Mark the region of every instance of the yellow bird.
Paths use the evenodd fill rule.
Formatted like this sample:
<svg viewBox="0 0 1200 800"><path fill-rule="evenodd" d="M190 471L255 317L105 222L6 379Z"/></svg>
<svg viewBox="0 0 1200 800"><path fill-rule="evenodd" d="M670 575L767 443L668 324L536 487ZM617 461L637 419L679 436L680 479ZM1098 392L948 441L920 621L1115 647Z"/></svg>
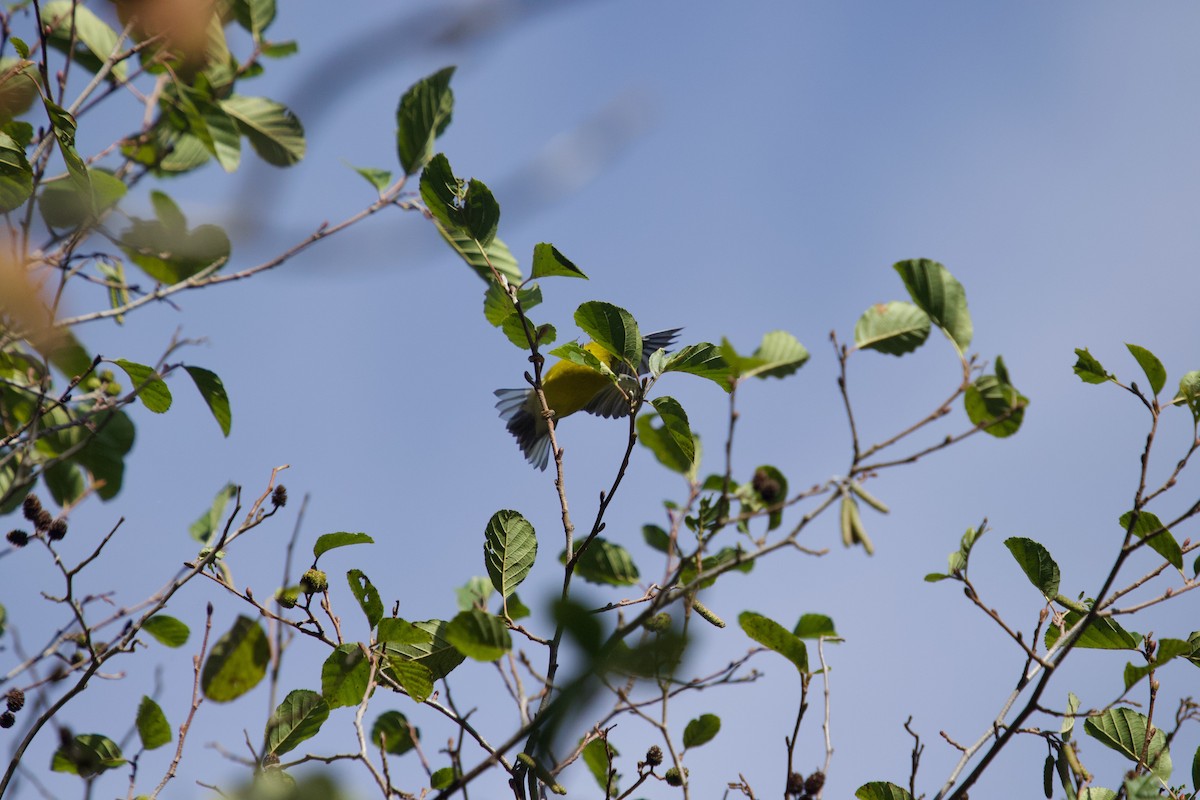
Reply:
<svg viewBox="0 0 1200 800"><path fill-rule="evenodd" d="M583 365L560 359L543 374L542 384L548 406L554 413L556 422L581 410L607 418L625 417L630 411L628 399L609 378ZM544 471L550 456L549 428L533 388L520 389L499 389L494 393L499 399L496 406L529 463ZM639 375L648 372L648 359L656 350L671 347L681 328L652 332L643 337L642 361L639 367ZM590 342L583 347L609 366L617 374L630 374L630 369L617 357L595 342Z"/></svg>

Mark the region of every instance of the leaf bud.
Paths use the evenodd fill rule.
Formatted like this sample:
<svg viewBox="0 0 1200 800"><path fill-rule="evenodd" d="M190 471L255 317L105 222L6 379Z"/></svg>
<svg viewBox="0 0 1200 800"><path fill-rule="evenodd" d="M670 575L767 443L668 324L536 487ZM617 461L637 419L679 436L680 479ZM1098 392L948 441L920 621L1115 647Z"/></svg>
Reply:
<svg viewBox="0 0 1200 800"><path fill-rule="evenodd" d="M328 587L328 578L325 572L314 567L305 572L300 581L300 585L303 591L308 595L318 594L326 591Z"/></svg>
<svg viewBox="0 0 1200 800"><path fill-rule="evenodd" d="M14 529L9 532L6 537L8 542L13 546L17 548L24 547L28 542L30 537L28 533L22 530Z"/></svg>
<svg viewBox="0 0 1200 800"><path fill-rule="evenodd" d="M9 711L14 713L19 711L23 708L25 701L25 695L23 691L17 688L12 688L5 695L8 712Z"/></svg>
<svg viewBox="0 0 1200 800"><path fill-rule="evenodd" d="M13 713L6 711L0 715L0 728L9 729L15 724L15 717Z"/></svg>
<svg viewBox="0 0 1200 800"><path fill-rule="evenodd" d="M663 753L660 747L656 745L652 745L647 751L645 757L645 763L652 767L656 767L662 764L663 760Z"/></svg>
<svg viewBox="0 0 1200 800"><path fill-rule="evenodd" d="M25 496L22 506L23 514L26 520L33 522L37 519L39 512L42 511L42 505L39 498L33 494Z"/></svg>
<svg viewBox="0 0 1200 800"><path fill-rule="evenodd" d="M66 518L60 517L53 520L48 527L48 538L54 541L58 541L64 538L67 533L68 527Z"/></svg>
<svg viewBox="0 0 1200 800"><path fill-rule="evenodd" d="M682 775L678 767L671 767L665 772L664 777L667 784L673 787L679 787L683 785L684 776L687 774L686 768Z"/></svg>
<svg viewBox="0 0 1200 800"><path fill-rule="evenodd" d="M286 487L281 484L276 486L272 494L271 499L272 505L277 508L286 506L287 500L288 499Z"/></svg>

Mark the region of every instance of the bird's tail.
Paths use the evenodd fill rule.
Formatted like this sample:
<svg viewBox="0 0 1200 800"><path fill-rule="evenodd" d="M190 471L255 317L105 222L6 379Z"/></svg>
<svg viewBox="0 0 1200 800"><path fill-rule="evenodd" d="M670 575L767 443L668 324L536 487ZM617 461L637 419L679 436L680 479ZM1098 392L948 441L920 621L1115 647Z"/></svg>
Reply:
<svg viewBox="0 0 1200 800"><path fill-rule="evenodd" d="M506 423L507 430L513 435L527 460L539 470L545 470L549 461L550 447L549 428L544 419L530 407L530 401L533 396L531 389L500 389L493 392L498 399L496 406L500 416Z"/></svg>

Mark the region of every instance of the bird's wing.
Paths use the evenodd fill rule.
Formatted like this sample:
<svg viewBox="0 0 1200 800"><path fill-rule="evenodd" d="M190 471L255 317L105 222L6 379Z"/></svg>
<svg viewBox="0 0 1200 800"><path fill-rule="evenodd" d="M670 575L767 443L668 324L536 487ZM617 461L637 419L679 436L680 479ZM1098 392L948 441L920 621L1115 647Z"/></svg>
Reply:
<svg viewBox="0 0 1200 800"><path fill-rule="evenodd" d="M588 413L607 418L617 418L627 416L629 412L629 400L615 384L609 384L599 391L583 409ZM643 337L642 359L639 372L644 374L649 371L648 361L650 356L659 349L667 349L674 343L682 329L676 328L649 333ZM630 370L622 364L618 366L617 373L629 374Z"/></svg>
<svg viewBox="0 0 1200 800"><path fill-rule="evenodd" d="M539 470L545 470L548 463L550 451L550 441L548 428L540 418L530 411L528 405L531 389L496 389L494 393L498 400L496 406L502 419L507 423L506 428L514 437L527 460Z"/></svg>

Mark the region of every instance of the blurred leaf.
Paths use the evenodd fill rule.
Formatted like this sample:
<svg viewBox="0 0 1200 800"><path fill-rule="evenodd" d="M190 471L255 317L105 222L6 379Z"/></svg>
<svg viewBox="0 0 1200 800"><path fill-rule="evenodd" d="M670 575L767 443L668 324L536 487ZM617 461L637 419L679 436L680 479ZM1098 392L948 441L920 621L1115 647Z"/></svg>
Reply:
<svg viewBox="0 0 1200 800"><path fill-rule="evenodd" d="M802 616L793 630L793 635L801 639L815 639L823 637L830 638L838 636L832 619L826 615L809 613Z"/></svg>
<svg viewBox="0 0 1200 800"><path fill-rule="evenodd" d="M124 469L124 457L131 449L135 436L135 428L125 413L120 411L96 414L93 420L100 429L76 455L76 461L91 473L94 480L104 482L97 492L102 499L107 500L115 496L122 488Z"/></svg>
<svg viewBox="0 0 1200 800"><path fill-rule="evenodd" d="M232 6L235 18L242 27L252 34L256 41L273 21L276 15L276 0L233 0Z"/></svg>
<svg viewBox="0 0 1200 800"><path fill-rule="evenodd" d="M75 774L86 779L94 777L108 770L123 766L126 762L118 745L106 736L94 733L77 735L62 745L53 753L51 771Z"/></svg>
<svg viewBox="0 0 1200 800"><path fill-rule="evenodd" d="M213 535L224 528L224 515L228 502L236 498L238 493L238 487L232 483L228 483L217 492L209 509L189 526L189 534L196 540L204 544L211 544L218 538Z"/></svg>
<svg viewBox="0 0 1200 800"><path fill-rule="evenodd" d="M590 741L583 749L581 755L582 759L600 788L607 792L606 796L610 797L617 793L617 782L615 773L610 785L610 770L615 769L615 762L619 752L604 738L597 738Z"/></svg>
<svg viewBox="0 0 1200 800"><path fill-rule="evenodd" d="M629 552L621 546L600 537L595 537L579 557L574 573L587 582L600 585L623 586L631 586L637 584L639 572ZM560 563L566 564L566 554L564 550L559 557Z"/></svg>
<svg viewBox="0 0 1200 800"><path fill-rule="evenodd" d="M721 727L721 720L717 715L706 713L688 722L685 728L683 736L683 746L689 749L703 745L715 738Z"/></svg>
<svg viewBox="0 0 1200 800"><path fill-rule="evenodd" d="M432 789L441 790L448 788L455 780L456 774L453 767L443 767L435 771L432 775L430 779Z"/></svg>
<svg viewBox="0 0 1200 800"><path fill-rule="evenodd" d="M973 337L973 325L968 311L964 288L941 263L927 259L914 259L896 263L894 267L901 277L914 303L922 310L952 339L960 353L966 353Z"/></svg>
<svg viewBox="0 0 1200 800"><path fill-rule="evenodd" d="M1182 550L1172 534L1160 520L1157 516L1150 512L1140 511L1131 531L1141 539L1148 539L1146 546L1151 548L1177 569L1182 570L1183 566ZM1120 517L1119 522L1123 530L1129 530L1133 512L1127 512Z"/></svg>
<svg viewBox="0 0 1200 800"><path fill-rule="evenodd" d="M1165 385L1167 375L1161 361L1151 352L1147 349L1133 344L1126 343L1126 347L1142 369L1150 383L1153 395L1158 395Z"/></svg>
<svg viewBox="0 0 1200 800"><path fill-rule="evenodd" d="M336 647L323 662L321 673L321 695L330 708L356 706L362 702L367 692L370 679L370 662L361 645L357 643L345 643Z"/></svg>
<svg viewBox="0 0 1200 800"><path fill-rule="evenodd" d="M306 144L303 127L293 112L282 104L266 98L235 95L219 102L220 108L233 119L240 134L245 136L259 157L273 166L282 167L292 166L302 160L306 152Z"/></svg>
<svg viewBox="0 0 1200 800"><path fill-rule="evenodd" d="M605 350L621 359L633 369L638 369L642 356L642 339L636 322L631 314L623 309L611 304L599 301L589 301L580 305L574 315L575 322L592 340L600 344Z"/></svg>
<svg viewBox="0 0 1200 800"><path fill-rule="evenodd" d="M1195 422L1200 423L1200 371L1190 371L1181 378L1178 392L1174 399L1185 403L1192 413Z"/></svg>
<svg viewBox="0 0 1200 800"><path fill-rule="evenodd" d="M192 379L201 395L221 429L225 437L229 436L231 425L231 414L228 396L222 381L216 374L204 368L185 365L184 369Z"/></svg>
<svg viewBox="0 0 1200 800"><path fill-rule="evenodd" d="M1151 772L1165 783L1169 780L1173 769L1164 731L1156 728L1149 736L1149 748L1146 747L1149 722L1144 715L1125 707L1116 707L1087 718L1083 726L1086 733L1112 749L1121 753L1134 762L1139 762L1144 752Z"/></svg>
<svg viewBox="0 0 1200 800"><path fill-rule="evenodd" d="M464 611L474 608L486 609L491 596L495 592L490 578L479 576L474 576L466 584L455 589L458 609Z"/></svg>
<svg viewBox="0 0 1200 800"><path fill-rule="evenodd" d="M1086 348L1082 349L1076 348L1077 361L1072 370L1083 382L1091 384L1099 384L1109 381L1112 377L1104 369L1098 360L1091 355Z"/></svg>
<svg viewBox="0 0 1200 800"><path fill-rule="evenodd" d="M201 686L206 697L215 702L230 702L254 688L264 677L270 657L270 645L265 633L257 621L245 616L239 616L231 629L218 640L207 657L201 674Z"/></svg>
<svg viewBox="0 0 1200 800"><path fill-rule="evenodd" d="M747 635L756 642L788 659L803 674L808 672L807 650L803 641L773 620L751 611L744 611L738 616L739 624Z"/></svg>
<svg viewBox="0 0 1200 800"><path fill-rule="evenodd" d="M647 545L653 549L664 554L671 552L671 545L670 538L667 532L660 527L655 525L644 525L642 528L643 538Z"/></svg>
<svg viewBox="0 0 1200 800"><path fill-rule="evenodd" d="M653 422L660 417L655 414L641 414L636 421L636 428L639 442L653 453L658 461L669 469L687 476L695 466L694 459L696 445L694 441L690 454L678 446L676 438L664 420L662 425L656 427Z"/></svg>
<svg viewBox="0 0 1200 800"><path fill-rule="evenodd" d="M291 691L268 720L265 739L266 753L278 756L295 749L299 744L317 734L329 715L330 708L320 694L309 690L300 689Z"/></svg>
<svg viewBox="0 0 1200 800"><path fill-rule="evenodd" d="M142 746L145 750L153 750L170 742L173 737L171 728L160 706L150 696L143 696L138 708L136 718L136 726Z"/></svg>
<svg viewBox="0 0 1200 800"><path fill-rule="evenodd" d="M573 277L587 279L586 275L573 263L552 245L547 243L538 243L534 248L531 270L531 277L535 279L554 276Z"/></svg>
<svg viewBox="0 0 1200 800"><path fill-rule="evenodd" d="M347 579L352 593L358 602L366 617L370 628L374 629L382 618L384 611L379 593L368 578L361 570L352 569L347 572Z"/></svg>
<svg viewBox="0 0 1200 800"><path fill-rule="evenodd" d="M510 596L530 572L537 554L537 540L533 526L518 511L502 510L493 514L486 527L484 550L486 567L493 586L505 598Z"/></svg>
<svg viewBox="0 0 1200 800"><path fill-rule="evenodd" d="M1025 408L1029 401L1012 386L1002 382L996 375L982 375L969 386L964 397L964 405L972 424L984 426L983 431L998 438L1005 438L1017 432L1022 424Z"/></svg>
<svg viewBox="0 0 1200 800"><path fill-rule="evenodd" d="M155 221L131 217L131 225L120 236L120 246L133 262L154 279L168 285L180 282L227 259L232 251L228 237L220 227L213 225L202 225L189 230L184 217L175 204L165 194L155 191L150 194L156 213Z"/></svg>
<svg viewBox="0 0 1200 800"><path fill-rule="evenodd" d="M504 623L500 618L477 609L461 612L446 626L444 637L460 652L475 660L487 662L496 660L512 649L511 638Z"/></svg>
<svg viewBox="0 0 1200 800"><path fill-rule="evenodd" d="M324 553L336 548L347 546L370 543L374 543L373 539L369 534L358 532L336 532L322 535L315 541L313 549L314 559L319 559Z"/></svg>
<svg viewBox="0 0 1200 800"><path fill-rule="evenodd" d="M72 505L83 496L86 490L86 483L80 470L75 464L68 461L60 461L43 470L42 478L54 502L61 506Z"/></svg>
<svg viewBox="0 0 1200 800"><path fill-rule="evenodd" d="M190 635L190 629L185 623L171 616L159 613L146 620L143 624L143 630L163 645L174 648L182 647L187 641Z"/></svg>
<svg viewBox="0 0 1200 800"><path fill-rule="evenodd" d="M419 730L411 728L404 714L394 710L389 710L379 715L371 728L371 739L377 748L383 748L385 752L394 755L401 755L413 749L415 745L415 740L419 740Z"/></svg>
<svg viewBox="0 0 1200 800"><path fill-rule="evenodd" d="M913 304L897 301L874 305L865 311L856 323L854 334L856 347L860 349L872 349L882 353L898 356L914 351L926 341L931 328L930 319L926 313Z"/></svg>
<svg viewBox="0 0 1200 800"><path fill-rule="evenodd" d="M1032 584L1048 599L1052 600L1058 595L1061 576L1060 569L1045 547L1032 539L1017 537L1010 537L1004 543Z"/></svg>
<svg viewBox="0 0 1200 800"><path fill-rule="evenodd" d="M97 72L105 61L117 50L119 38L116 32L87 7L70 0L53 0L41 6L41 19L50 29L47 33L50 42L59 50L67 53L72 45L76 45L74 56L76 61L93 73ZM123 82L127 77L127 64L123 61L112 64L111 73Z"/></svg>
<svg viewBox="0 0 1200 800"><path fill-rule="evenodd" d="M433 154L434 143L451 121L454 99L449 84L456 68L451 65L419 81L408 89L400 100L396 116L397 129L396 134L399 160L407 175L413 175L425 166Z"/></svg>
<svg viewBox="0 0 1200 800"><path fill-rule="evenodd" d="M128 375L139 398L146 408L155 413L164 413L169 409L172 403L172 396L166 384L161 378L151 367L123 359L117 359L112 362L118 366Z"/></svg>

